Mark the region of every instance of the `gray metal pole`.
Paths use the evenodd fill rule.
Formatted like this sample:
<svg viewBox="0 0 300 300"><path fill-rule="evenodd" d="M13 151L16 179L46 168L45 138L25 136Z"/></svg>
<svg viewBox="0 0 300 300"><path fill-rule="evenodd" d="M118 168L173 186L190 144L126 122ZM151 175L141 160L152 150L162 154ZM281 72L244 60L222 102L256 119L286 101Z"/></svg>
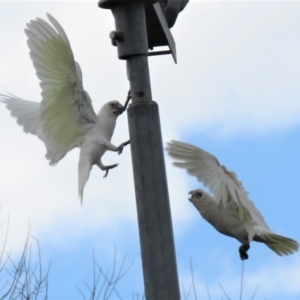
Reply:
<svg viewBox="0 0 300 300"><path fill-rule="evenodd" d="M127 110L128 116L129 130L136 198L143 270L146 300L176 300L180 298L175 250L171 216L162 141L158 106L156 102L152 101L148 61L148 48L144 5L140 3L128 3L116 4L112 9L115 18L116 32L119 38L117 42L119 58L127 60L127 71L132 97L132 103Z"/></svg>
<svg viewBox="0 0 300 300"><path fill-rule="evenodd" d="M142 258L146 299L168 299L173 300L180 299L174 243L169 202L167 185L162 147L162 142L158 106L154 101L146 101L143 103L136 103L131 104L128 110L128 118L130 135L132 159L133 166L136 198L139 226L139 230Z"/></svg>

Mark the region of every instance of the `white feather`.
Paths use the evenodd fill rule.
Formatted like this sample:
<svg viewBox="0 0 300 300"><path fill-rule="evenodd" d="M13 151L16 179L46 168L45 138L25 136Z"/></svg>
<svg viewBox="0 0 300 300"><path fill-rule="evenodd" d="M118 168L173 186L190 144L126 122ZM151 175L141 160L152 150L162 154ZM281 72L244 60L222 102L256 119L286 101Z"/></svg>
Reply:
<svg viewBox="0 0 300 300"><path fill-rule="evenodd" d="M11 110L11 115L17 118L17 123L23 127L24 132L33 134L38 136L42 141L42 131L40 117L40 104L36 102L25 100L17 97L11 94L6 95L4 94L0 94L0 101L6 104L7 109Z"/></svg>
<svg viewBox="0 0 300 300"><path fill-rule="evenodd" d="M231 202L225 207L221 205L212 197L207 193L201 189L198 189L190 192L193 196L190 200L197 209L203 218L207 221L218 231L223 234L237 239L243 245L251 242L252 240L262 242L272 250L279 255L287 255L292 254L299 249L299 244L295 240L276 234L269 229L262 217L260 225L252 223L249 218L250 215L248 210L244 208L245 218L243 222L239 216L240 211L235 202ZM256 211L260 214L251 200L248 205L253 207L251 211ZM197 192L202 194L201 198L196 198Z"/></svg>
<svg viewBox="0 0 300 300"><path fill-rule="evenodd" d="M104 171L106 167L102 165L101 158L106 150L119 151L121 146L117 147L110 143L118 115L123 112L123 106L117 101L112 101L104 104L98 114L94 112L89 94L84 90L82 82L82 72L80 66L75 60L68 38L62 27L51 15L47 14L51 24L39 18L30 22L25 30L28 39L27 43L30 50L30 56L40 82L42 99L41 103L24 100L12 95L6 95L0 94L0 100L5 103L12 115L17 118L17 122L23 127L24 131L38 136L44 143L47 149L46 158L50 161L50 165L55 165L71 150L75 147L81 147L80 159L78 166L78 184L79 196L82 200L84 187L89 177L90 170L94 164L100 165Z"/></svg>
<svg viewBox="0 0 300 300"><path fill-rule="evenodd" d="M244 189L241 182L237 180L235 173L229 171L223 166L219 162L216 157L205 151L195 146L177 141L171 141L168 145L167 150L170 156L181 161L182 162L175 162L174 165L187 169L188 173L194 176L207 187L215 196L219 195L219 190L222 185L222 197L217 199L225 205L229 201L235 201L239 207L245 202L245 196L247 193ZM237 198L237 190L241 197ZM219 185L215 183L219 181ZM228 192L230 197L227 197Z"/></svg>
<svg viewBox="0 0 300 300"><path fill-rule="evenodd" d="M217 230L223 233L236 238L242 243L247 242L251 242L255 236L260 236L273 251L282 253L277 246L272 246L271 241L281 241L284 247L286 239L291 240L280 236L281 240L277 238L278 236L270 230L265 222L263 217L254 204L248 197L248 194L234 172L228 170L220 164L216 157L198 147L177 141L171 141L168 145L166 149L169 155L175 159L180 160L173 163L175 166L186 169L188 173L194 176L207 187L214 196L214 199L208 194L200 189L196 190L203 192L206 201L201 200L194 203L203 217L209 221ZM288 253L298 250L298 243L293 241ZM207 205L211 207L207 211Z"/></svg>
<svg viewBox="0 0 300 300"><path fill-rule="evenodd" d="M78 192L79 198L82 204L83 197L83 193L86 182L88 181L92 165L91 167L91 165L89 157L82 152L81 151L78 166Z"/></svg>

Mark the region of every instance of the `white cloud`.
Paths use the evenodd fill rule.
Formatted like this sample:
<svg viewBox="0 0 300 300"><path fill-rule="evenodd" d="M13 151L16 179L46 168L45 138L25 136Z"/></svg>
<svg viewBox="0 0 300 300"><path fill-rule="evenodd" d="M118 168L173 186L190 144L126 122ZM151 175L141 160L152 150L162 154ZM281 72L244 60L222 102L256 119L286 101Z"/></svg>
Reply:
<svg viewBox="0 0 300 300"><path fill-rule="evenodd" d="M50 167L44 157L45 149L42 143L34 136L25 134L2 105L0 114L2 145L0 149L1 182L0 197L3 204L2 215L10 214L9 245L15 249L23 247L24 239L20 236L26 236L27 226L29 219L32 225L32 234L38 237L47 236L47 243L58 243L67 237L77 239L87 234L91 234L95 231L108 231L117 237L119 228L126 222L136 223L136 212L130 152L130 147L126 148L120 157L114 153L107 153L103 159L104 164L121 163L118 167L110 172L108 178L103 179L103 172L94 167L85 189L83 208L77 197L77 172L78 150L73 150L56 167ZM68 35L76 58L82 66L85 87L92 97L95 110L98 111L103 102L109 99L118 99L124 102L129 87L124 62L117 59L116 49L111 46L108 34L115 26L110 12L98 9L94 4L73 3L69 5L65 3L37 5L33 3L11 4L2 4L0 19L7 32L0 32L0 39L9 39L5 48L1 48L0 61L2 68L0 75L1 88L27 99L39 101L40 89L28 53L25 35L23 31L26 22L33 18L44 17L46 12L53 14L61 23ZM184 232L188 226L180 226L190 214L185 202L185 183L179 173L173 175L169 172L171 185L178 187L178 192L170 188L172 211L178 234ZM116 145L128 139L127 119L125 114L119 118L115 134L112 141ZM165 129L164 137L168 140L175 136L175 127L170 131ZM84 7L85 15L81 14Z"/></svg>
<svg viewBox="0 0 300 300"><path fill-rule="evenodd" d="M219 134L234 134L242 132L269 131L297 126L300 113L300 102L294 101L299 95L297 80L300 68L298 64L299 42L291 35L291 29L299 28L298 19L299 6L262 5L250 6L236 6L229 3L221 5L217 3L195 5L191 2L179 17L173 32L177 43L179 63L176 67L170 57L150 57L152 86L154 98L160 106L164 142L180 137L179 132L185 130L213 131ZM16 248L22 247L30 218L34 235L46 237L49 243L58 243L65 238L74 239L99 230L108 231L116 235L124 222L136 223L136 215L130 155L130 149L126 149L120 158L113 152L104 156L104 163L120 162L120 166L110 172L108 178L102 179L103 173L95 167L85 190L84 203L81 209L77 195L77 170L78 150L72 151L55 168L49 167L44 157L45 149L39 140L29 135L25 135L2 105L0 109L0 130L2 141L0 152L1 183L0 194L3 217L10 213L9 243ZM61 23L68 35L76 58L83 68L84 86L91 96L96 111L108 99L125 100L128 87L124 62L117 59L116 49L111 46L108 33L115 28L111 12L97 8L96 3L46 3L40 4L27 2L22 4L1 3L0 16L1 27L0 40L5 47L0 47L0 92L8 91L24 98L38 101L40 90L29 58L25 35L23 31L26 22L33 18L44 17L46 12L53 14ZM167 169L172 212L174 219L175 234L181 235L194 223L191 205L186 205L187 189L182 172L174 170L167 158ZM112 142L117 144L128 139L126 116L121 116Z"/></svg>
<svg viewBox="0 0 300 300"><path fill-rule="evenodd" d="M264 134L292 128L299 125L300 107L300 92L298 79L300 75L300 62L299 57L300 49L299 34L300 22L298 15L300 8L300 3L285 3L281 2L259 3L213 2L215 3L190 3L180 15L173 32L177 43L178 61L178 66L171 66L171 60L165 68L161 67L163 60L153 61L152 80L155 84L157 100L172 99L172 115L176 115L177 127L183 131L190 130L221 136L231 136L239 134ZM170 112L169 101L163 101L162 105L165 112Z"/></svg>
<svg viewBox="0 0 300 300"><path fill-rule="evenodd" d="M255 264L255 270L250 259L249 261L245 261L244 266L242 299L250 299L255 291L255 299L272 299L276 300L283 299L295 299L300 296L300 289L299 282L300 270L299 253L290 260L276 257L276 260L270 261L264 264ZM241 271L237 272L230 261L221 259L218 273L209 280L205 279L210 270L205 271L197 269L193 266L194 279L197 296L201 299L207 298L207 288L212 299L217 299L226 298L220 286L220 284L230 299L240 299L241 277ZM182 277L180 275L180 282L182 282L187 290L192 282L191 271L186 269Z"/></svg>

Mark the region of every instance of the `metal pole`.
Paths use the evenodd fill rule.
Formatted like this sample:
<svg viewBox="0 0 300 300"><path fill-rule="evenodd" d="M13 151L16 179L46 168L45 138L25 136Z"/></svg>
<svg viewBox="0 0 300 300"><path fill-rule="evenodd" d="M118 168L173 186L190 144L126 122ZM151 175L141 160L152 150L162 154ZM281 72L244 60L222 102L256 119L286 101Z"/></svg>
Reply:
<svg viewBox="0 0 300 300"><path fill-rule="evenodd" d="M113 14L115 18L117 42L119 58L127 60L127 73L131 91L132 101L128 109L128 118L133 169L139 229L146 300L176 300L180 298L175 250L171 216L162 141L158 106L156 102L152 101L148 61L148 50L144 3L128 3L116 4L112 7Z"/></svg>
<svg viewBox="0 0 300 300"><path fill-rule="evenodd" d="M162 147L162 142L159 117L158 105L151 100L143 103L135 103L131 104L128 110L128 118L130 135L132 159L133 166L136 198L139 226L139 230L142 258L146 299L168 299L173 300L180 299L174 243L169 202L167 185Z"/></svg>

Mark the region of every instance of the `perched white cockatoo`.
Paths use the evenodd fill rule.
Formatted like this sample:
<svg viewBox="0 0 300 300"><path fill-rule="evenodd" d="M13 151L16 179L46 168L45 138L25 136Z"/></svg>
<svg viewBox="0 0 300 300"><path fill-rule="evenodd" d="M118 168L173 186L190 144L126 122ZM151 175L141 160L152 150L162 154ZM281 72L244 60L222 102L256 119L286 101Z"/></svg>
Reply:
<svg viewBox="0 0 300 300"><path fill-rule="evenodd" d="M203 218L211 224L216 230L225 235L235 238L242 244L239 249L240 256L241 260L248 259L247 251L250 247L249 243L254 240L263 243L280 256L291 254L299 250L299 245L295 240L276 234L270 230L261 214L257 209L252 201L248 198L248 194L242 186L242 182L238 180L235 173L227 170L225 166L221 165L215 157L207 152L197 147L184 143L176 141L171 141L168 145L167 150L170 156L182 162L174 162L175 166L186 169L190 175L196 176L198 180L208 187L213 196L201 189L197 189L190 192L191 196L188 200L193 203Z"/></svg>
<svg viewBox="0 0 300 300"><path fill-rule="evenodd" d="M61 26L51 15L47 14L49 20L52 25L39 18L28 23L25 32L28 38L27 43L30 50L30 54L37 76L41 80L40 85L42 89L42 99L41 103L24 100L10 94L6 95L0 94L1 101L5 103L12 116L17 118L18 124L22 126L24 131L38 136L44 143L47 150L46 157L51 165L55 165L73 148L80 147L80 154L78 168L78 188L79 196L82 201L84 187L89 177L90 171L93 165L97 165L102 170L106 171L105 178L109 169L115 168L117 164L106 166L102 164L101 159L106 150L115 151L121 154L124 146L130 141L121 144L117 147L110 142L116 123L116 119L124 110L123 106L117 101L111 101L104 104L97 115L94 111L90 97L83 87L81 70L79 64L75 61L69 41L66 34Z"/></svg>

